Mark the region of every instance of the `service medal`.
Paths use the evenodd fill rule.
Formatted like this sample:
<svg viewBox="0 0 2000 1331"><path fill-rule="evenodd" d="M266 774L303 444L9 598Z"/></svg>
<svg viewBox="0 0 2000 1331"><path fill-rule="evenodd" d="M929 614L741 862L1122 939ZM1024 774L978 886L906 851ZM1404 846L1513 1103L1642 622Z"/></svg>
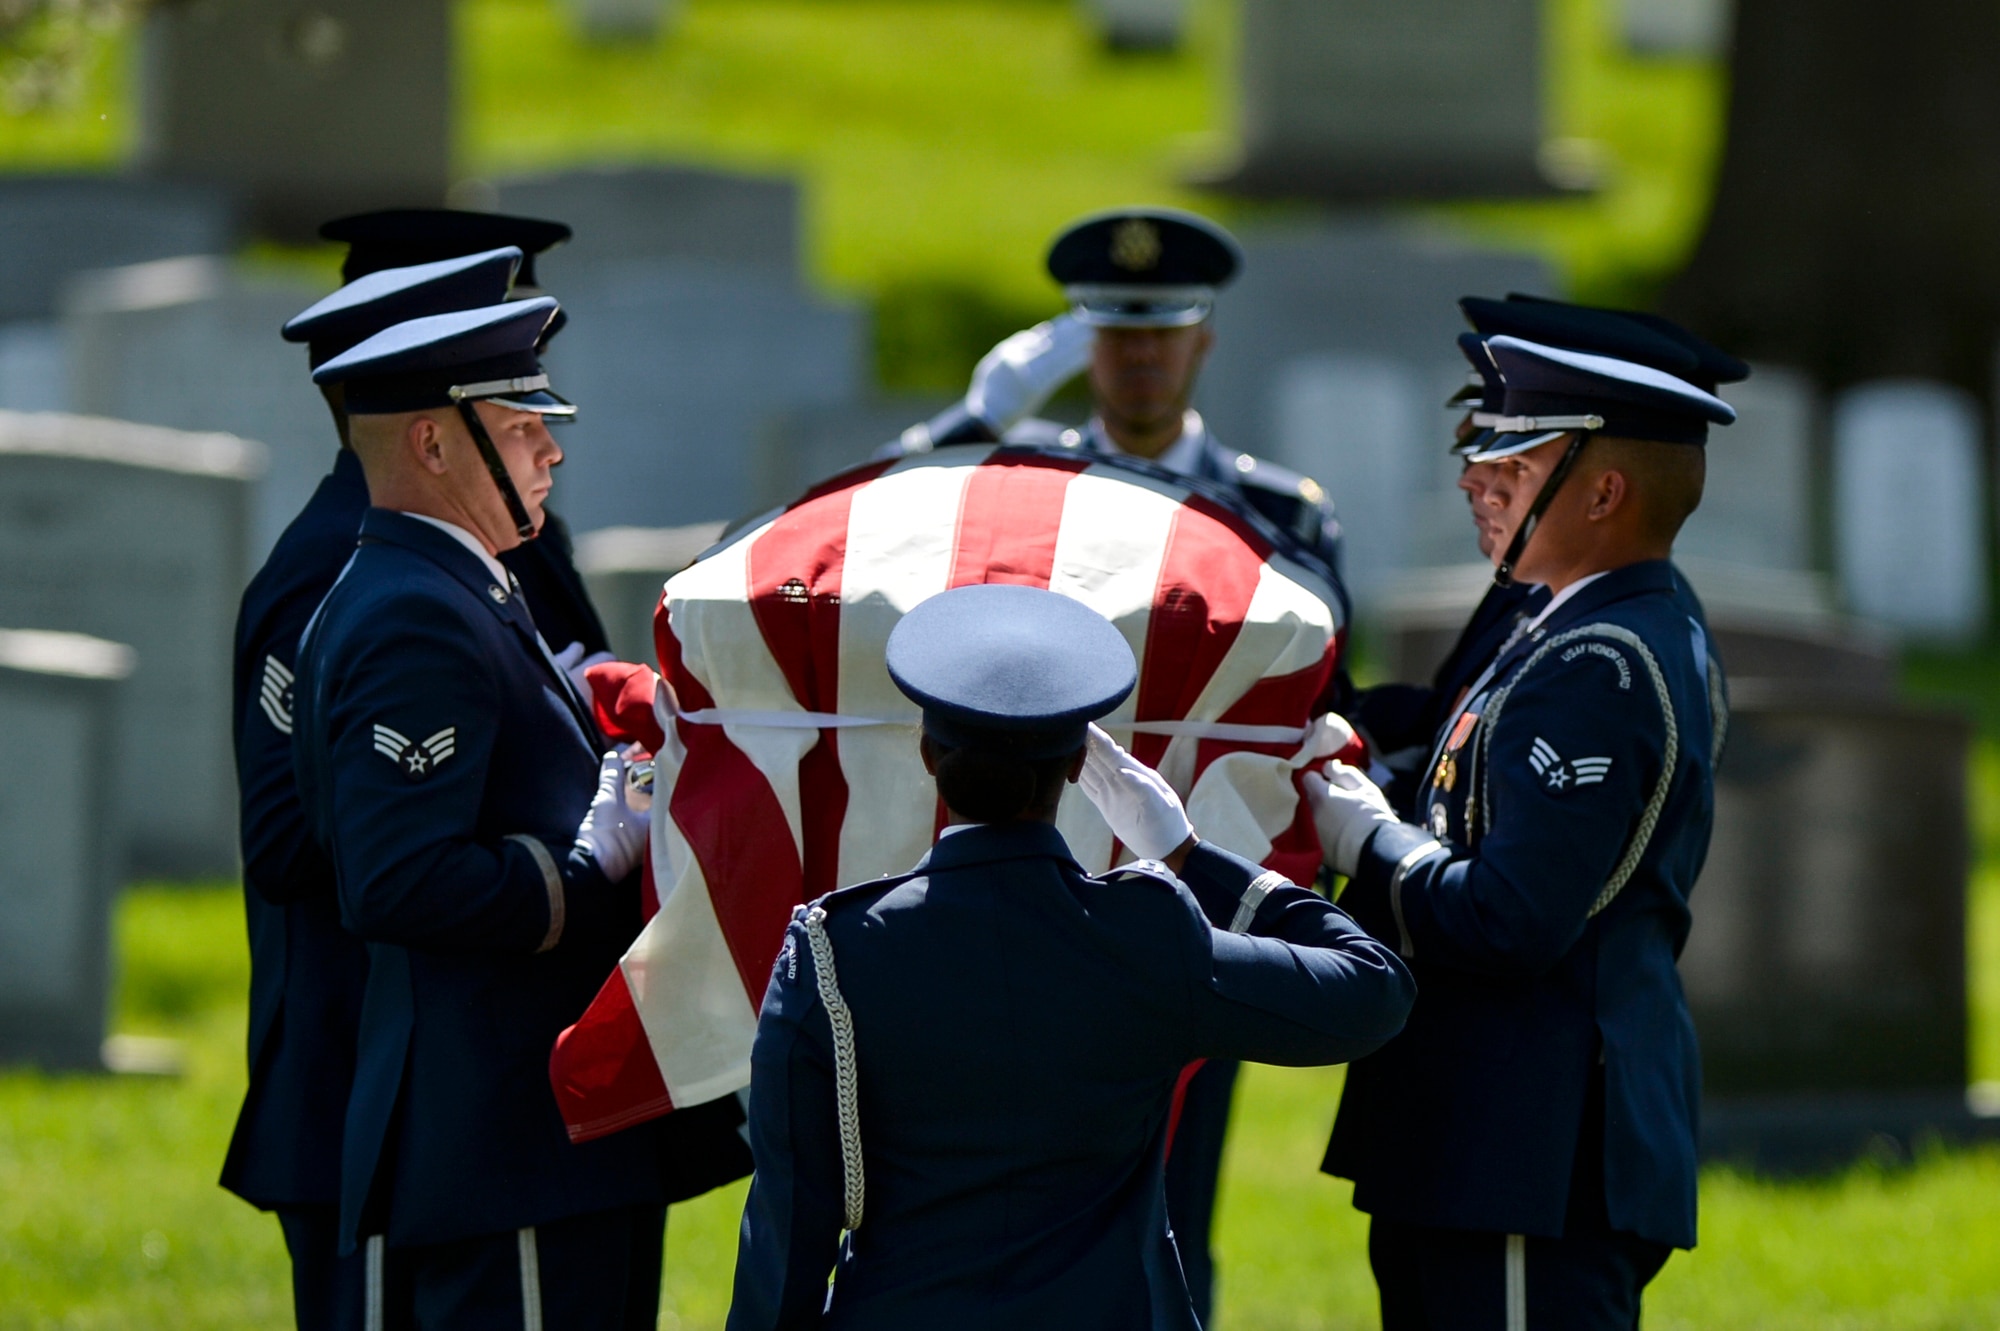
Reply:
<svg viewBox="0 0 2000 1331"><path fill-rule="evenodd" d="M1437 788L1447 793L1454 789L1457 773L1457 765L1454 752L1447 752L1441 758L1436 768L1433 783Z"/></svg>

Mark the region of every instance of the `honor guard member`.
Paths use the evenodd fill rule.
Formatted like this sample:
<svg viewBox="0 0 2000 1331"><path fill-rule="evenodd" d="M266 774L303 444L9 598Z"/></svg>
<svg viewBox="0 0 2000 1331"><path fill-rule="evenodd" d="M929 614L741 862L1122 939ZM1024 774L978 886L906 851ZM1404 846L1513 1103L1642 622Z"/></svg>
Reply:
<svg viewBox="0 0 2000 1331"><path fill-rule="evenodd" d="M245 904L251 955L248 1088L222 1172L222 1185L279 1218L292 1263L296 1322L305 1331L364 1327L364 1260L337 1255L341 1140L367 965L365 946L341 927L331 862L308 834L292 767L293 687L298 641L314 611L351 555L368 495L358 459L345 449L302 513L288 526L242 597L235 638L233 723L239 788ZM348 284L287 325L317 365L390 326L413 317L492 305L504 301L523 252L506 246L468 257L379 272Z"/></svg>
<svg viewBox="0 0 2000 1331"><path fill-rule="evenodd" d="M1543 345L1604 355L1650 366L1707 390L1748 377L1749 367L1678 326L1650 314L1598 308L1512 293L1504 300L1470 296L1459 300L1461 311L1477 337L1462 337L1460 345L1474 365L1466 386L1446 405L1463 408L1453 451L1463 459L1502 411L1502 385L1480 338L1505 334ZM1368 742L1376 762L1369 774L1383 785L1401 814L1415 817L1416 786L1439 725L1506 638L1548 603L1547 588L1511 579L1491 584L1449 654L1437 668L1429 685L1387 684L1359 693L1348 717ZM1491 560L1496 527L1479 505L1495 464L1465 461L1459 484L1470 502L1480 556Z"/></svg>
<svg viewBox="0 0 2000 1331"><path fill-rule="evenodd" d="M1172 788L1087 722L1113 710L1135 685L1135 661L1117 628L1082 604L1043 589L995 584L951 589L910 609L889 638L886 666L897 685L923 709L921 749L950 824L913 872L837 891L794 914L764 999L752 1059L751 1132L756 1168L742 1226L730 1331L827 1326L885 1331L1160 1331L1198 1328L1166 1215L1161 1166L1176 1078L1189 1061L1211 1057L1318 1066L1366 1054L1399 1030L1413 993L1395 957L1326 900L1196 838ZM1148 859L1097 878L1082 873L1054 824L1065 783L1079 781L1122 841Z"/></svg>
<svg viewBox="0 0 2000 1331"><path fill-rule="evenodd" d="M894 450L919 451L945 444L996 440L1072 448L1140 458L1233 495L1298 543L1295 552L1318 564L1338 598L1342 623L1351 619L1351 604L1338 571L1339 526L1325 492L1311 479L1221 444L1189 403L1215 335L1210 320L1217 292L1234 278L1242 263L1241 247L1225 229L1198 215L1171 209L1127 208L1086 216L1058 234L1047 256L1047 270L1070 300L1071 312L1004 340L978 364L965 402L906 433ZM1212 1303L1210 1228L1236 1070L1225 1062L1206 1065L1189 1081L1168 1164L1169 1205L1197 1308L1205 1317ZM1075 430L1029 416L1056 389L1079 372L1087 372L1094 410L1089 423ZM1342 669L1321 709L1350 707L1351 685Z"/></svg>
<svg viewBox="0 0 2000 1331"><path fill-rule="evenodd" d="M1365 776L1338 764L1306 783L1330 866L1352 878L1341 902L1409 962L1422 991L1404 1035L1350 1070L1324 1168L1355 1181L1354 1205L1372 1216L1370 1248L1385 1328L1636 1328L1642 1291L1673 1249L1695 1243L1697 1047L1674 964L1689 932L1689 895L1707 849L1713 812L1712 770L1726 719L1719 675L1670 555L1675 534L1701 498L1708 427L1733 421L1734 410L1707 391L1647 365L1499 336L1483 340L1505 394L1469 460L1493 466L1492 482L1475 500L1493 523L1497 574L1547 586L1551 599L1491 660L1438 729L1420 789L1420 822L1403 822Z"/></svg>
<svg viewBox="0 0 2000 1331"><path fill-rule="evenodd" d="M1174 209L1126 208L1086 216L1058 234L1046 259L1047 270L1070 302L1071 312L1006 339L980 362L964 402L907 432L892 451L913 452L953 443L996 441L1077 447L1140 458L1229 490L1331 568L1337 568L1339 528L1325 493L1314 480L1221 445L1190 405L1199 373L1215 338L1210 319L1217 292L1234 278L1243 261L1240 246L1226 230L1204 217ZM1094 415L1078 430L1031 416L1062 383L1087 371Z"/></svg>
<svg viewBox="0 0 2000 1331"><path fill-rule="evenodd" d="M505 245L520 247L524 256L511 295L515 300L545 295L535 269L535 257L570 240L573 233L569 225L549 220L449 209L391 209L344 217L322 225L320 237L350 246L342 266L342 279L348 283L382 269L433 262ZM569 529L554 512L545 510L543 526L537 537L503 553L502 561L519 581L539 630L574 676L580 679L583 667L611 659L607 633L576 568ZM560 310L543 337L544 346L568 320Z"/></svg>
<svg viewBox="0 0 2000 1331"><path fill-rule="evenodd" d="M622 1328L654 1319L662 1200L655 1136L632 1133L571 1145L545 1075L554 1037L585 1008L638 929L637 874L646 822L628 806L626 758L604 749L590 710L535 629L515 580L496 555L534 535L560 452L543 419L575 410L551 392L535 351L557 305L545 297L401 322L318 367L316 383L341 386L370 497L355 554L311 621L301 645L295 690L297 778L310 829L333 863L343 923L369 945L369 969L342 1155L341 1239L393 1251L400 1279L388 1289L371 1277L370 1294L389 1303L374 1314L421 1328Z"/></svg>

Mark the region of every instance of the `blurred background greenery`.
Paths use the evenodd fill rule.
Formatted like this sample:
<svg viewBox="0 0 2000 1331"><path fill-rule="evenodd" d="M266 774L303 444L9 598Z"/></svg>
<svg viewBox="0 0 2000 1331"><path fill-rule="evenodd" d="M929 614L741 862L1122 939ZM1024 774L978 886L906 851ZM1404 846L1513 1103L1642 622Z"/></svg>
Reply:
<svg viewBox="0 0 2000 1331"><path fill-rule="evenodd" d="M826 289L872 302L883 387L956 391L974 359L999 336L1057 308L1039 259L1053 229L1083 210L1137 200L1194 204L1234 221L1272 210L1195 196L1178 182L1225 154L1232 136L1231 0L1197 0L1191 38L1177 54L1107 54L1069 0L692 0L670 38L608 47L581 42L551 0L458 0L459 176L586 162L668 160L795 173L805 184L808 270ZM289 1292L277 1226L214 1186L241 1090L247 963L235 886L133 889L120 906L117 1029L180 1040L186 1068L179 1078L0 1076L0 1328L262 1328L289 1324ZM1703 1248L1671 1262L1648 1308L1653 1328L1968 1328L2000 1325L2000 1150L1934 1151L1910 1165L1871 1161L1833 1179L1773 1183L1713 1168L1702 1179ZM1727 88L1715 62L1632 58L1613 38L1610 0L1549 0L1550 112L1556 133L1604 182L1591 195L1426 209L1417 216L1440 233L1502 241L1546 254L1577 299L1639 302L1683 262L1705 215ZM1316 1173L1340 1073L1252 1069L1240 1088L1219 1225L1224 1331L1372 1326L1362 1220L1347 1205L1347 1186ZM131 31L113 6L73 14L59 66L0 116L0 171L116 166L132 151ZM1911 691L1972 706L1981 721L1974 768L1977 861L1972 928L1974 1076L2000 1081L2000 654L1991 649L1910 660ZM719 1328L727 1297L740 1185L674 1210L662 1327ZM263 259L333 272L332 252L264 249Z"/></svg>

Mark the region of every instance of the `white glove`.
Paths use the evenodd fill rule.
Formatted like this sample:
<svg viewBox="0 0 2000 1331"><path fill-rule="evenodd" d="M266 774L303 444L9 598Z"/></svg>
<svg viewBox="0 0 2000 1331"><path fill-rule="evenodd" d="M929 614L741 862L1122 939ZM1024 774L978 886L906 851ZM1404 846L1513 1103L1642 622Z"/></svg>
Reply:
<svg viewBox="0 0 2000 1331"><path fill-rule="evenodd" d="M626 757L614 750L603 757L597 791L577 831L576 846L590 854L607 878L616 883L627 876L639 863L648 838L649 818L631 807L626 798Z"/></svg>
<svg viewBox="0 0 2000 1331"><path fill-rule="evenodd" d="M1140 858L1159 860L1182 845L1194 832L1179 796L1159 773L1139 762L1096 724L1088 727L1086 759L1078 782L1117 838Z"/></svg>
<svg viewBox="0 0 2000 1331"><path fill-rule="evenodd" d="M1306 771L1303 782L1327 865L1337 872L1351 877L1358 867L1361 853L1369 836L1381 825L1401 822L1384 793L1358 769L1335 760L1326 764L1325 773Z"/></svg>
<svg viewBox="0 0 2000 1331"><path fill-rule="evenodd" d="M1001 433L1038 409L1055 390L1087 368L1096 331L1070 313L1066 313L1007 337L988 352L976 365L964 402L967 410Z"/></svg>
<svg viewBox="0 0 2000 1331"><path fill-rule="evenodd" d="M604 651L586 656L584 643L572 642L561 650L550 654L560 669L570 678L580 696L587 701L592 697L586 674L588 667L618 659L612 652Z"/></svg>

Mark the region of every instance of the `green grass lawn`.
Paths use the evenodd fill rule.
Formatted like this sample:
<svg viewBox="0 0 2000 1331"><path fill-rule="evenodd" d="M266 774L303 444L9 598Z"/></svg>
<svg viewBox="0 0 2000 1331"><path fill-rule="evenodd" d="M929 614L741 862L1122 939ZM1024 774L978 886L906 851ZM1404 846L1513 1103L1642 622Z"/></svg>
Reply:
<svg viewBox="0 0 2000 1331"><path fill-rule="evenodd" d="M119 1030L181 1039L188 1065L180 1078L48 1076L22 1071L0 1072L0 1328L174 1328L178 1331L245 1331L289 1325L288 1271L276 1224L214 1185L244 1081L241 1065L247 966L237 894L228 887L129 891L119 908ZM1864 1166L1828 1181L1775 1183L1712 1169L1702 1179L1702 1248L1674 1258L1654 1290L1649 1328L1864 1328L1901 1331L2000 1326L2000 1149L1934 1154L1905 1169ZM1339 1070L1247 1069L1238 1094L1218 1224L1223 1279L1218 1324L1227 1331L1365 1327L1375 1324L1362 1218L1348 1207L1348 1187L1316 1172L1340 1086ZM663 1328L720 1328L727 1301L742 1184L675 1209L669 1227ZM2000 878L1984 874L1979 893L1976 974L2000 976ZM2000 997L1989 982L1975 1013L1983 1077L2000 1077Z"/></svg>

